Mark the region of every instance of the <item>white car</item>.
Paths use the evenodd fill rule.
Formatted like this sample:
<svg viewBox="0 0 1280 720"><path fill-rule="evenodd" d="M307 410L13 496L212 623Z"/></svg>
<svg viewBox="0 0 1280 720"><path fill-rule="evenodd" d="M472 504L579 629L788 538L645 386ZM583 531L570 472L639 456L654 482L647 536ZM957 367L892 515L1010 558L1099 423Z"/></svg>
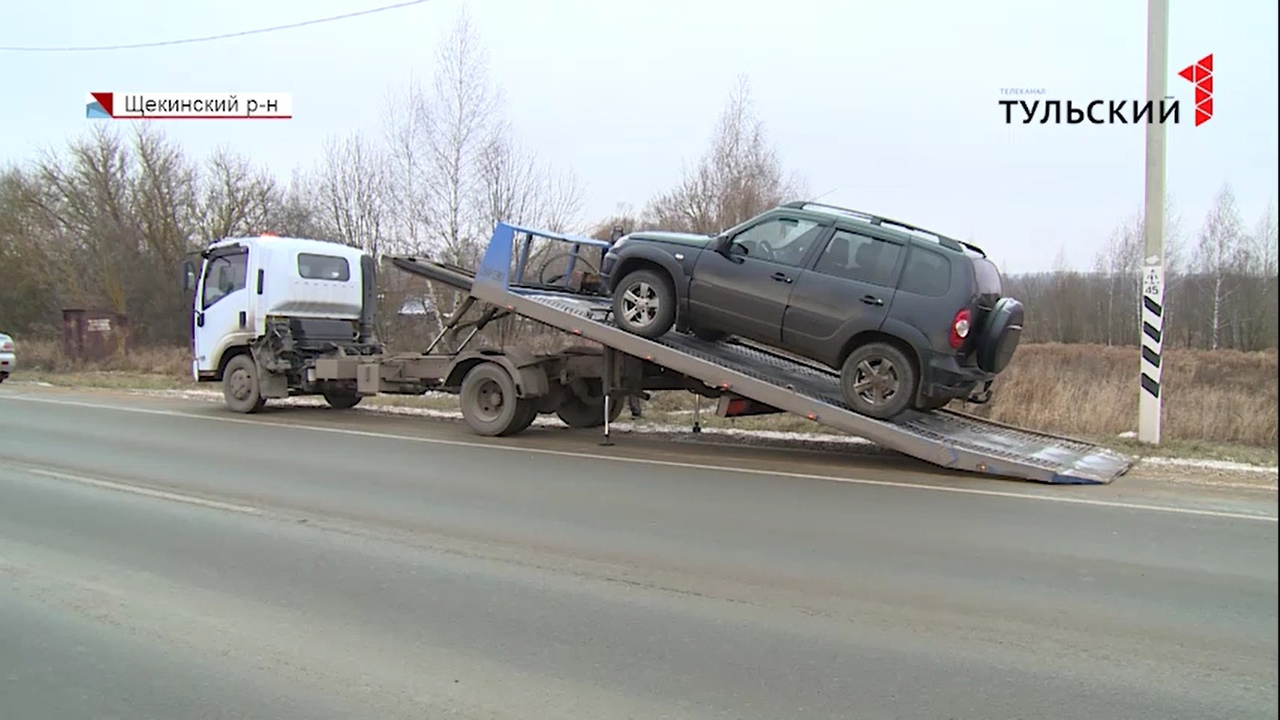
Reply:
<svg viewBox="0 0 1280 720"><path fill-rule="evenodd" d="M11 337L5 333L0 333L0 383L9 377L10 373L16 369L16 362L15 345Z"/></svg>

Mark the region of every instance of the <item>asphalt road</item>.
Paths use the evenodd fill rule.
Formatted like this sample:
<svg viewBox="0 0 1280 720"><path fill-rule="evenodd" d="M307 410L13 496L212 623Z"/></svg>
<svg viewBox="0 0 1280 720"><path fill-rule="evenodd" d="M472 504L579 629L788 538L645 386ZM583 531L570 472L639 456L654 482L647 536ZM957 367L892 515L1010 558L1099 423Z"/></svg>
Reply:
<svg viewBox="0 0 1280 720"><path fill-rule="evenodd" d="M346 718L768 718L1107 718L1142 719L1275 718L1277 711L1277 533L1275 493L1167 488L1122 478L1109 487L1060 488L938 474L911 460L865 460L618 438L615 448L600 448L593 433L539 429L509 441L477 438L451 422L290 408L247 419L205 402L43 390L5 385L0 400L0 719Z"/></svg>

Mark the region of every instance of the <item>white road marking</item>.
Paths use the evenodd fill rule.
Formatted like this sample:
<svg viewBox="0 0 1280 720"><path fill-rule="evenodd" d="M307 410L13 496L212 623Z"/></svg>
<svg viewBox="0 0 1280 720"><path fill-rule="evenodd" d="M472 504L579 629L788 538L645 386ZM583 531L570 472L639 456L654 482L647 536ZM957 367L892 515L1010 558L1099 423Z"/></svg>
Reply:
<svg viewBox="0 0 1280 720"><path fill-rule="evenodd" d="M341 428L267 422L240 417L222 417L193 414L177 411L29 397L5 394L0 398L30 402L218 422L309 431L351 436L498 451L538 454L606 462L623 463L806 480L837 482L866 486L890 487L957 494L1037 501L1128 510L1277 523L1277 516L1072 497L1022 493L1018 492L836 476L618 456L562 450L489 444L484 442L453 440Z"/></svg>
<svg viewBox="0 0 1280 720"><path fill-rule="evenodd" d="M25 472L35 475L79 483L91 486L204 507L246 514L257 515L262 514L258 508L221 502L192 496L135 485L34 468L22 468Z"/></svg>

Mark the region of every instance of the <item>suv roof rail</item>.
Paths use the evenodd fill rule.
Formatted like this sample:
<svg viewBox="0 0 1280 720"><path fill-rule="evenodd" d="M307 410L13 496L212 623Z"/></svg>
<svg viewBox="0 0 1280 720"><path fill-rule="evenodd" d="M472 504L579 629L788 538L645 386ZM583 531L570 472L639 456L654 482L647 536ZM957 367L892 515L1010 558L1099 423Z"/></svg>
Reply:
<svg viewBox="0 0 1280 720"><path fill-rule="evenodd" d="M829 204L801 200L785 203L782 207L792 209L806 210L815 209L830 211L851 217L878 226L889 226L910 232L928 236L935 242L954 251L962 251L966 248L985 257L985 252L973 244L955 239L945 235L889 218L867 212Z"/></svg>

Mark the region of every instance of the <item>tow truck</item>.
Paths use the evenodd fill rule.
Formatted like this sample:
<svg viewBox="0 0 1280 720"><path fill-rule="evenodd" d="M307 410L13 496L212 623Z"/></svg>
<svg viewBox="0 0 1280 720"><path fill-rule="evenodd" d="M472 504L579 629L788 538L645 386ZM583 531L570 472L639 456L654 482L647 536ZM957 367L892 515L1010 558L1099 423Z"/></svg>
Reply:
<svg viewBox="0 0 1280 720"><path fill-rule="evenodd" d="M787 412L943 468L1051 484L1108 484L1129 470L1132 459L1095 443L1013 427L952 410L910 411L886 421L855 413L843 401L837 372L762 345L735 339L713 341L674 331L653 340L624 331L612 321L612 302L599 288L599 264L610 242L498 222L476 269L404 254L384 258L392 267L454 290L463 298L422 352L390 353L376 336L377 268L373 258L359 249L316 239L261 236L217 240L184 263L184 289L193 295L192 376L198 382L221 383L226 407L237 413L257 413L270 399L321 395L333 409L350 409L368 396L449 393L458 396L461 414L472 431L483 436L510 436L527 430L539 415L553 414L571 428L602 428L606 445L625 401L663 391L689 391L696 397L693 431L699 432L701 399L716 401L715 414L724 418ZM494 321L514 315L564 334L571 344L560 350L536 353L519 346L485 347L474 341ZM564 271L546 278L551 256L565 259Z"/></svg>

